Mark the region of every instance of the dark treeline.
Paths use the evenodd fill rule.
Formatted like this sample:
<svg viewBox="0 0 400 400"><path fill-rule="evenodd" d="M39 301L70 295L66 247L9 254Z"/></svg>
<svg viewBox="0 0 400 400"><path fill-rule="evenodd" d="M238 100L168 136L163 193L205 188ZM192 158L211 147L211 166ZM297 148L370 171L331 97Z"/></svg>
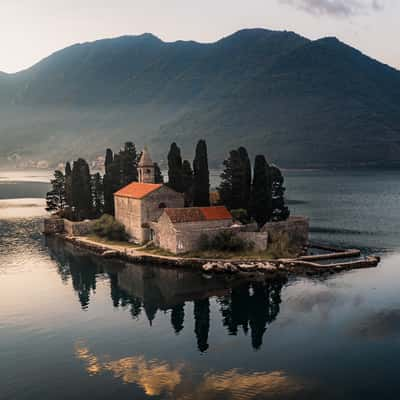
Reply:
<svg viewBox="0 0 400 400"><path fill-rule="evenodd" d="M168 186L180 193L184 193L185 203L186 207L196 206L201 207L205 207L210 205L210 184L207 147L205 140L200 140L197 145L195 151L195 157L192 164L187 160L182 160L181 151L176 143L172 143L168 156Z"/></svg>
<svg viewBox="0 0 400 400"><path fill-rule="evenodd" d="M129 183L137 180L138 175L137 167L140 154L137 153L135 145L131 142L127 142L124 147L120 152L115 154L108 148L106 152L105 165L105 173L103 177L99 172L91 174L87 161L81 158L73 162L72 167L69 161L66 165L64 173L61 171L55 171L54 178L51 182L52 186L52 190L47 193L47 210L61 212L63 216L72 220L80 220L100 217L103 213L114 214L114 206L113 193Z"/></svg>
<svg viewBox="0 0 400 400"><path fill-rule="evenodd" d="M51 190L47 195L47 210L61 213L64 217L74 220L97 218L103 214L114 215L114 193L128 184L138 180L138 166L141 155L133 142L126 142L123 148L117 153L108 148L105 155L104 176L99 173L91 174L88 163L82 157L71 164L67 163L64 171L55 171ZM256 155L253 168L247 151L243 146L230 152L228 157L223 163L224 169L221 175L221 182L218 188L217 203L227 206L237 220L246 223L254 221L261 227L267 222L286 220L290 213L285 204L285 191L283 175L277 166L269 165L263 155ZM168 155L168 186L185 196L185 207L210 205L210 183L207 148L207 144L203 139L197 143L193 162L183 158L179 146L172 142ZM163 183L164 180L159 166L155 163L155 183Z"/></svg>
<svg viewBox="0 0 400 400"><path fill-rule="evenodd" d="M126 142L123 148L116 154L110 149L106 150L104 170L104 177L99 172L91 174L89 166L86 160L80 158L71 164L67 163L64 172L58 170L54 171L54 178L51 182L52 190L47 193L47 210L56 212L66 218L73 220L93 219L105 214L114 215L114 193L125 186L132 182L138 181L138 165L141 154L137 152L134 142ZM186 206L209 206L210 191L207 146L204 140L200 140L197 145L193 165L187 160L182 161L179 147L173 142L168 157L168 170L169 186L180 193L184 193ZM159 165L155 162L155 183L163 183L164 179Z"/></svg>
<svg viewBox="0 0 400 400"><path fill-rule="evenodd" d="M221 182L218 188L220 203L226 205L231 211L234 216L243 222L255 221L261 228L266 222L273 221L279 221L286 220L290 214L289 208L285 206L285 195L284 178L279 168L268 164L264 155L258 155L255 157L253 173L252 172L251 163L247 151L243 146L238 149L230 151L228 158L223 163L224 169L221 175Z"/></svg>

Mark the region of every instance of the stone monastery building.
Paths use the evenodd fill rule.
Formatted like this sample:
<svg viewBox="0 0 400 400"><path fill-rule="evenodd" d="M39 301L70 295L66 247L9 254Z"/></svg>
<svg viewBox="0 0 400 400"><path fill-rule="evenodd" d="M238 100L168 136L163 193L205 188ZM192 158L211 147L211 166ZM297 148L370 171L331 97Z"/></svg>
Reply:
<svg viewBox="0 0 400 400"><path fill-rule="evenodd" d="M219 232L230 228L233 224L232 216L228 210L223 206L218 207L184 208L184 195L176 192L164 184L155 184L155 165L152 160L147 149L145 148L140 159L138 167L139 182L131 183L114 194L116 220L122 223L134 242L142 244L152 240L155 245L176 254L196 250L198 246L200 236L205 233L212 236Z"/></svg>

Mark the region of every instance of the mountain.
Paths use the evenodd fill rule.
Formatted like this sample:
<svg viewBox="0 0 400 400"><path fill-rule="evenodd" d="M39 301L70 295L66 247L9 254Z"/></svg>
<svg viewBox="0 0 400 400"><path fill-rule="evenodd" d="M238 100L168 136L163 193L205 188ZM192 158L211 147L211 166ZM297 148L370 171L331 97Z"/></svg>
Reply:
<svg viewBox="0 0 400 400"><path fill-rule="evenodd" d="M400 72L368 57L334 38L312 41L291 32L248 28L213 43L206 44L189 41L166 43L151 34L124 37L74 45L55 53L28 69L15 74L0 74L0 159L15 153L26 159L46 159L53 163L82 156L90 158L103 153L107 146L117 148L127 139L133 140L140 146L148 144L157 158L164 159L171 141L177 141L183 148L185 157L192 158L195 141L204 137L208 142L211 162L220 162L231 148L244 145L254 154L264 152L272 162L288 167L349 166L372 165L398 165L400 156Z"/></svg>

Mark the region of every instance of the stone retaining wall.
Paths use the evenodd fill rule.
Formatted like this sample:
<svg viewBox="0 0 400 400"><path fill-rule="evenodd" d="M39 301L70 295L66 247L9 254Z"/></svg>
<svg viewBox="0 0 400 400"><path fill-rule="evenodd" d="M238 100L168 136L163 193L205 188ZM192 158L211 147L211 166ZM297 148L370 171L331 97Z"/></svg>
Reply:
<svg viewBox="0 0 400 400"><path fill-rule="evenodd" d="M279 222L271 222L266 224L261 230L263 232L267 232L269 236L270 243L277 241L286 239L290 248L294 250L300 250L309 243L309 219L305 217L290 217L288 220Z"/></svg>
<svg viewBox="0 0 400 400"><path fill-rule="evenodd" d="M62 218L50 217L51 218L46 218L44 221L44 233L48 235L62 233L64 233L64 221Z"/></svg>
<svg viewBox="0 0 400 400"><path fill-rule="evenodd" d="M90 220L79 222L75 222L64 219L64 231L67 235L74 236L84 236L89 234L92 232L93 226L96 221L94 220Z"/></svg>

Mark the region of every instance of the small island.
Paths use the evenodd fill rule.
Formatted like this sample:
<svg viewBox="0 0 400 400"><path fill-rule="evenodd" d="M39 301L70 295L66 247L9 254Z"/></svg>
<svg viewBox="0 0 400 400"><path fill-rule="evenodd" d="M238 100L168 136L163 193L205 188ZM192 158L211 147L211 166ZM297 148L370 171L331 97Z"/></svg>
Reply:
<svg viewBox="0 0 400 400"><path fill-rule="evenodd" d="M60 235L66 240L108 258L117 258L139 263L148 263L160 265L199 268L208 273L258 273L278 275L292 273L323 273L375 266L380 262L378 257L360 258L361 252L355 249L342 250L309 243L309 222L307 217L291 216L285 201L284 178L279 168L267 163L265 156L259 154L255 157L253 173L248 153L244 147L231 151L225 162L220 184L216 191L210 191L210 179L206 141L200 140L197 145L193 165L187 160L182 160L180 148L173 142L168 155L168 183L165 184L159 165L153 161L147 147L139 154L131 141L116 155L109 148L106 153L104 177L99 173L91 175L88 163L83 159L65 165L65 173L56 170L52 184L53 189L47 195L47 209L53 215L45 220L44 231L46 235ZM356 261L327 264L325 260L345 258L358 257ZM307 254L311 246L318 254Z"/></svg>

